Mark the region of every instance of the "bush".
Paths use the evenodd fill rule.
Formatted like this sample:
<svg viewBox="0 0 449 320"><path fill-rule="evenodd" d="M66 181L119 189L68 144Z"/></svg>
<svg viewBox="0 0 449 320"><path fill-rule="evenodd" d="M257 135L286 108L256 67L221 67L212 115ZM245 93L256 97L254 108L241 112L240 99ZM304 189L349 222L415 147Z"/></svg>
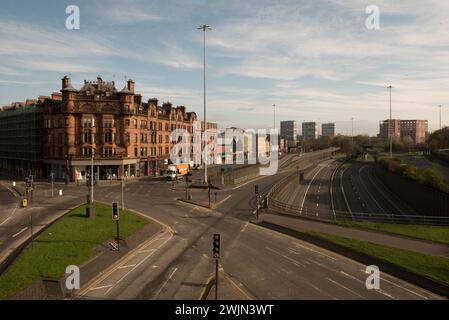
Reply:
<svg viewBox="0 0 449 320"><path fill-rule="evenodd" d="M401 160L396 158L377 158L377 163L382 166L386 170L392 172L417 182L421 184L429 186L438 189L443 190L445 187L445 183L440 173L434 168L430 168L422 169L410 164L408 164Z"/></svg>

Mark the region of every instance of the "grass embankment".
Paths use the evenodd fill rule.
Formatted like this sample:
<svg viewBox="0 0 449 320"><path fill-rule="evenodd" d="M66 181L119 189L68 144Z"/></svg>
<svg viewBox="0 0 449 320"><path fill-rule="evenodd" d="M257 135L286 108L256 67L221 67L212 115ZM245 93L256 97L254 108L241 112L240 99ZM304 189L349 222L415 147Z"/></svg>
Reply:
<svg viewBox="0 0 449 320"><path fill-rule="evenodd" d="M392 264L396 266L401 267L411 272L427 277L444 284L449 285L449 259L441 257L433 256L406 250L394 248L382 245L356 240L321 232L310 232L308 233L314 236L320 238L353 250L359 252L369 255Z"/></svg>
<svg viewBox="0 0 449 320"><path fill-rule="evenodd" d="M62 277L68 265L80 265L93 257L97 254L95 248L100 244L116 236L116 224L111 217L111 207L103 204L95 203L96 211L96 217L92 219L85 216L85 206L76 208L47 229L29 245L13 264L0 278L0 299L3 299L26 287L38 278L50 278L57 279ZM149 222L140 216L125 210L120 212L120 237L124 238L144 227Z"/></svg>
<svg viewBox="0 0 449 320"><path fill-rule="evenodd" d="M366 222L341 221L336 223L343 226L361 228L370 230L386 232L410 237L419 239L428 240L444 244L449 244L449 227L439 226L412 225L392 224L384 223Z"/></svg>
<svg viewBox="0 0 449 320"><path fill-rule="evenodd" d="M448 188L441 174L437 169L433 167L429 168L419 168L404 161L398 158L377 158L376 162L382 166L386 170L397 174L414 181L420 184L432 187L436 189L444 190Z"/></svg>

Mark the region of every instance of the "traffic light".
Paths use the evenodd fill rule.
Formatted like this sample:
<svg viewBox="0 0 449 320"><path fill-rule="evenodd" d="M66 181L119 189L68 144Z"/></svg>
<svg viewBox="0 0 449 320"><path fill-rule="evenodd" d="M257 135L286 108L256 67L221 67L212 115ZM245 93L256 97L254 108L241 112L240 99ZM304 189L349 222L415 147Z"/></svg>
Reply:
<svg viewBox="0 0 449 320"><path fill-rule="evenodd" d="M255 185L255 194L258 194L259 192L259 186L257 185Z"/></svg>
<svg viewBox="0 0 449 320"><path fill-rule="evenodd" d="M214 234L213 237L213 258L218 259L220 258L220 234Z"/></svg>
<svg viewBox="0 0 449 320"><path fill-rule="evenodd" d="M33 183L32 179L32 176L30 176L27 178L25 178L26 186L28 188L32 188L32 181ZM31 177L31 179L29 178Z"/></svg>
<svg viewBox="0 0 449 320"><path fill-rule="evenodd" d="M119 220L119 206L117 201L113 201L115 202L112 202L112 219L116 221L117 220Z"/></svg>

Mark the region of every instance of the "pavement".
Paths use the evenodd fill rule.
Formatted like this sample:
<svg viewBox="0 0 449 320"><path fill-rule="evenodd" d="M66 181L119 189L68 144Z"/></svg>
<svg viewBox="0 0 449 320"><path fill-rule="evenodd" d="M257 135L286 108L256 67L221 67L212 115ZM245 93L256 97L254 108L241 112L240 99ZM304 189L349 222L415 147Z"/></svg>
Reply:
<svg viewBox="0 0 449 320"><path fill-rule="evenodd" d="M449 258L449 246L428 241L409 238L408 237L367 230L346 227L333 224L294 217L282 216L274 214L264 214L260 216L260 220L264 221L297 231L302 232L319 231L357 240L370 242L387 246L421 253L431 255Z"/></svg>

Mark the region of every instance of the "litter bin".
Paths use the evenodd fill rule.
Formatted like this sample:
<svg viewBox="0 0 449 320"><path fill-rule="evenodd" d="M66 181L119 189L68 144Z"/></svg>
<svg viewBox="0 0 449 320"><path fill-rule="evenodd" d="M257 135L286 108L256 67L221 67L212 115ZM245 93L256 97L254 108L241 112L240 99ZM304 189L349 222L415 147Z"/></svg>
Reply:
<svg viewBox="0 0 449 320"><path fill-rule="evenodd" d="M24 198L21 200L21 204L23 208L26 207L27 207L28 202L26 198Z"/></svg>

